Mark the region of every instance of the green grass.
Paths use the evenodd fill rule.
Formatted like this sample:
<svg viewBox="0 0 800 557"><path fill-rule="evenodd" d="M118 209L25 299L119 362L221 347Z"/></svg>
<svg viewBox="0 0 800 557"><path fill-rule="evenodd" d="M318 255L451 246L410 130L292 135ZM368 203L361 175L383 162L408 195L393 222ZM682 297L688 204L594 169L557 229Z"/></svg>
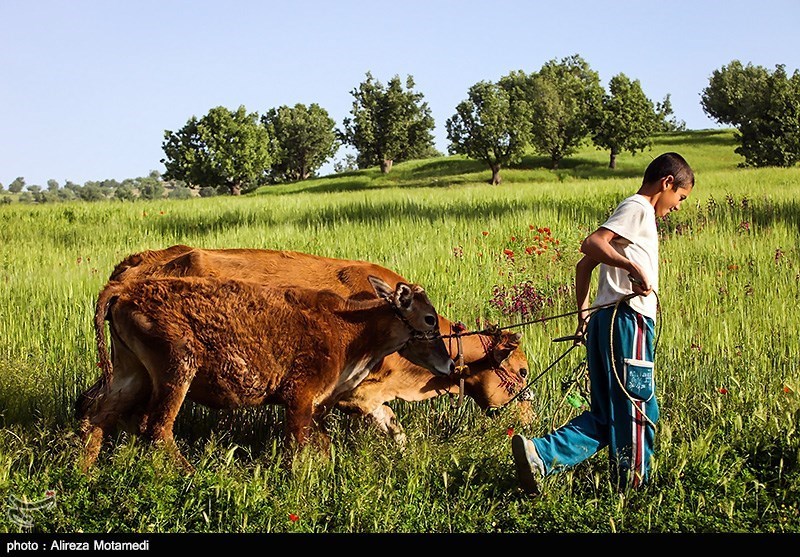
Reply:
<svg viewBox="0 0 800 557"><path fill-rule="evenodd" d="M531 156L501 172L501 186L486 185L491 173L479 163L453 156L399 164L386 176L374 169L268 188L238 198L0 206L0 502L12 495L34 500L53 488L58 504L33 516L35 532L800 532L800 374L798 370L800 169L740 169L732 132L715 130L660 136L650 153L620 156L615 172L607 168L607 154L587 147L552 171L544 158ZM116 263L131 252L182 243L203 247L281 248L380 263L425 286L441 314L472 326L487 322L508 325L525 320L520 315L504 315L490 303L494 286L509 287L527 280L543 291L555 293L545 315L572 310L570 288L581 239L598 225L621 199L635 191L652 156L671 149L682 153L694 168L698 180L692 197L662 225L661 317L656 372L661 410L652 483L639 492L618 495L609 481L605 450L568 473L546 478L542 498L529 499L516 487L507 428L541 435L577 412L563 402L561 383L582 359L579 349L533 385L535 420L524 428L510 409L493 418L482 415L471 401L453 410L448 400L392 404L410 437L405 453L388 440L334 412L330 419L334 449L330 460L307 450L290 471L280 467L282 410L274 407L220 413L186 403L176 426L177 441L198 472L185 477L158 451L122 433L104 449L92 474L83 477L75 468L78 451L72 407L75 396L98 377L92 328L93 300ZM575 323L569 318L522 328L523 346L535 375L565 350L549 339L572 332ZM525 254L541 227L548 227L556 240L540 255ZM0 511L0 532L22 531Z"/></svg>

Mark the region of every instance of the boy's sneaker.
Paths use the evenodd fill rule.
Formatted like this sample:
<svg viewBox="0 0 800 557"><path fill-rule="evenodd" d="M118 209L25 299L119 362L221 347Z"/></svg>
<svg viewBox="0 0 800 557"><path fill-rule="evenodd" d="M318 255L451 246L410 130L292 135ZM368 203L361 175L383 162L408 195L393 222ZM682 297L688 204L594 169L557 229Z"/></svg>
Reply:
<svg viewBox="0 0 800 557"><path fill-rule="evenodd" d="M538 494L539 490L539 479L545 476L545 471L544 464L539 455L534 444L531 440L519 434L515 434L512 438L512 453L514 458L516 469L518 479L523 490L527 493L533 495Z"/></svg>

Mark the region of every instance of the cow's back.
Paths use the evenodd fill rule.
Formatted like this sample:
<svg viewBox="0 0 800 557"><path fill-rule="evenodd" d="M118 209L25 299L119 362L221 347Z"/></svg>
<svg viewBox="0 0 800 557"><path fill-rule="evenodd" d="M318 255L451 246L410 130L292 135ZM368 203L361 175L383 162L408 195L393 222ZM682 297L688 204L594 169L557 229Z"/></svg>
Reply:
<svg viewBox="0 0 800 557"><path fill-rule="evenodd" d="M367 277L371 275L381 278L393 288L400 282L407 282L404 277L390 270L366 261L337 259L286 250L252 249L211 249L193 248L183 245L177 245L161 250L149 250L131 255L117 265L110 278L116 282L146 278L171 277L212 277L224 279L250 280L279 287L299 286L319 290L330 290L344 297L375 298L374 291Z"/></svg>

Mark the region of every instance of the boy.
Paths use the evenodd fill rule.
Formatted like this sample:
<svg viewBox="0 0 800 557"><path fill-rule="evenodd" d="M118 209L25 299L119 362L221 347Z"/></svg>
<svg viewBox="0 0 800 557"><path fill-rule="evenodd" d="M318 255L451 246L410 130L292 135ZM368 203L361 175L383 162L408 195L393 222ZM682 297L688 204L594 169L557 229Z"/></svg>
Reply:
<svg viewBox="0 0 800 557"><path fill-rule="evenodd" d="M578 319L575 342L586 344L592 407L547 436L530 439L518 434L512 437L512 450L519 482L526 493L537 494L539 478L576 465L608 445L611 475L617 482L618 489L638 488L648 480L658 411L653 374L653 339L657 305L658 280L658 241L656 218L677 210L694 188L694 173L682 156L673 152L661 154L648 165L638 192L620 203L608 220L582 242L581 251L584 255L577 265L575 278ZM593 306L610 306L596 310L589 309L589 293L591 272L600 265L597 294ZM626 295L633 296L617 304ZM613 325L613 346L610 344Z"/></svg>

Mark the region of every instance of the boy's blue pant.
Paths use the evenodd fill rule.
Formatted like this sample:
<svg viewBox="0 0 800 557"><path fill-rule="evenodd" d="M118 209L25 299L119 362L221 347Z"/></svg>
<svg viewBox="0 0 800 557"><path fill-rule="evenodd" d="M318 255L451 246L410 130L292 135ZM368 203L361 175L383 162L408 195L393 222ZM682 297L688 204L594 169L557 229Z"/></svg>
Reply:
<svg viewBox="0 0 800 557"><path fill-rule="evenodd" d="M612 478L616 477L620 489L639 487L648 480L654 441L654 428L640 415L641 410L655 425L659 414L653 372L653 351L654 321L634 311L626 303L620 303L614 319L614 355L619 379L625 387L633 402L622 392L612 365L609 340L611 320L614 308L604 308L593 313L589 321L586 334L587 362L590 376L591 408L548 435L532 439L548 474L576 465L608 445Z"/></svg>

